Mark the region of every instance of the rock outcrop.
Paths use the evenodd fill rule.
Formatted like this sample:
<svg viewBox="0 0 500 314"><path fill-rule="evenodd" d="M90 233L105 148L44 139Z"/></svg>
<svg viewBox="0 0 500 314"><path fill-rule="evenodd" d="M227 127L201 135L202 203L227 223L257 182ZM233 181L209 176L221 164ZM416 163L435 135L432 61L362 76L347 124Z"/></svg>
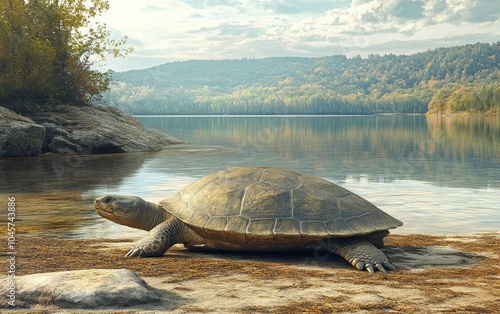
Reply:
<svg viewBox="0 0 500 314"><path fill-rule="evenodd" d="M74 106L61 105L52 107L48 110L33 111L27 114L27 118L20 116L5 108L0 111L0 157L13 157L30 156L45 152L89 154L96 153L115 153L157 151L170 144L180 144L180 141L157 130L147 129L135 117L122 113L119 109L102 105Z"/></svg>
<svg viewBox="0 0 500 314"><path fill-rule="evenodd" d="M143 304L151 304L162 300L161 292L149 286L132 271L125 269L91 269L87 270L68 271L36 274L16 277L16 299L23 303L22 306L28 307L35 305L52 305L64 308L76 308L87 309L107 307L119 308Z"/></svg>
<svg viewBox="0 0 500 314"><path fill-rule="evenodd" d="M124 114L118 108L100 105L94 106L59 106L50 111L43 111L28 115L32 120L44 126L46 134L42 151L58 153L114 153L152 151L160 151L165 145L180 143L177 139L168 136L157 130L147 129L134 117Z"/></svg>
<svg viewBox="0 0 500 314"><path fill-rule="evenodd" d="M33 156L38 155L41 150L45 134L45 130L43 126L37 124L32 120L19 115L8 109L0 107L0 158L21 157Z"/></svg>

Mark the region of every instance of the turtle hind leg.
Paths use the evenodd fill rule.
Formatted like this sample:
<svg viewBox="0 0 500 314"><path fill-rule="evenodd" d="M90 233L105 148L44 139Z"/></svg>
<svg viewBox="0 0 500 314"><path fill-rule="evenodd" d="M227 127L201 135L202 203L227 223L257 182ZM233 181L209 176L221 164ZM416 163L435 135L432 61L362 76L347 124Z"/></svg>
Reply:
<svg viewBox="0 0 500 314"><path fill-rule="evenodd" d="M389 261L385 254L377 248L370 242L362 237L357 238L341 238L329 239L326 249L333 253L340 255L353 266L360 270L366 270L372 274L377 270L387 274L386 268L390 270L397 270Z"/></svg>
<svg viewBox="0 0 500 314"><path fill-rule="evenodd" d="M176 217L159 224L148 232L149 233L137 241L131 248L126 255L126 257L155 257L162 256L170 247L179 242L178 239L180 238L182 230L181 222Z"/></svg>

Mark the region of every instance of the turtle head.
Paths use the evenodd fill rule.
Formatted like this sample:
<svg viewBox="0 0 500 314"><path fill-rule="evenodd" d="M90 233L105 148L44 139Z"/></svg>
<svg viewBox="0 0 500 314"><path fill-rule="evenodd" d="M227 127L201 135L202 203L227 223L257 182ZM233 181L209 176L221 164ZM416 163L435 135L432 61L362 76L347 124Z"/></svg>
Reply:
<svg viewBox="0 0 500 314"><path fill-rule="evenodd" d="M162 209L159 205L148 202L139 197L133 196L109 195L104 195L94 199L94 207L97 213L101 216L116 223L144 230L149 230L165 220L166 211Z"/></svg>

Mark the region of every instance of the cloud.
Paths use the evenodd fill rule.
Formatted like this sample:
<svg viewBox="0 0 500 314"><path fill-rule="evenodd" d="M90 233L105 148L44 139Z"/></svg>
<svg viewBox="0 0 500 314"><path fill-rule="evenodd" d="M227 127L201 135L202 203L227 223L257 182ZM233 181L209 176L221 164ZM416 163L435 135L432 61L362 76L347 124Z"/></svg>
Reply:
<svg viewBox="0 0 500 314"><path fill-rule="evenodd" d="M477 23L488 22L496 20L500 18L500 4L498 1L484 0L478 0L473 3L468 9L463 12L464 20L470 22Z"/></svg>
<svg viewBox="0 0 500 314"><path fill-rule="evenodd" d="M467 1L451 0L371 0L354 0L350 7L342 9L332 9L317 17L311 17L298 22L294 25L293 30L305 30L310 33L316 33L320 36L328 34L349 34L353 35L360 34L368 35L376 33L399 33L410 35L427 26L441 23L462 24L467 22L480 23L494 21L500 18L500 6L494 5L486 0Z"/></svg>
<svg viewBox="0 0 500 314"><path fill-rule="evenodd" d="M331 9L341 7L347 7L349 2L350 1L334 0L304 0L290 1L282 0L278 1L270 0L261 2L261 4L264 9L269 10L277 14L293 14L291 15L300 14L313 14L322 13Z"/></svg>
<svg viewBox="0 0 500 314"><path fill-rule="evenodd" d="M136 38L132 38L128 37L127 40L127 45L132 46L138 48L140 48L145 47L145 43L140 40Z"/></svg>
<svg viewBox="0 0 500 314"><path fill-rule="evenodd" d="M479 23L490 22L500 18L500 7L496 1L486 0L428 0L425 4L425 15L429 22L436 23L449 22L454 24L458 24L466 22Z"/></svg>
<svg viewBox="0 0 500 314"><path fill-rule="evenodd" d="M110 14L104 15L105 22L130 38L128 42L136 48L128 66L142 66L161 62L194 59L212 59L277 56L321 56L337 54L398 53L412 53L416 49L434 48L449 42L461 44L487 40L491 41L500 40L494 30L500 28L500 6L493 0L282 0L171 0L167 1L147 0L111 0Z"/></svg>
<svg viewBox="0 0 500 314"><path fill-rule="evenodd" d="M233 6L241 4L241 2L237 0L186 0L181 1L189 5L194 8L198 8L205 9L210 7L219 6Z"/></svg>
<svg viewBox="0 0 500 314"><path fill-rule="evenodd" d="M394 16L404 19L420 19L424 17L424 2L422 1L403 1L399 3L394 7L393 12Z"/></svg>
<svg viewBox="0 0 500 314"><path fill-rule="evenodd" d="M230 23L228 24L223 24L218 27L218 36L228 36L230 37L235 36L239 36L239 37L243 36L246 38L258 38L266 31L261 27L250 25L244 25L236 23Z"/></svg>
<svg viewBox="0 0 500 314"><path fill-rule="evenodd" d="M167 10L167 8L162 6L159 6L155 4L145 4L143 7L144 11L153 12L163 11Z"/></svg>

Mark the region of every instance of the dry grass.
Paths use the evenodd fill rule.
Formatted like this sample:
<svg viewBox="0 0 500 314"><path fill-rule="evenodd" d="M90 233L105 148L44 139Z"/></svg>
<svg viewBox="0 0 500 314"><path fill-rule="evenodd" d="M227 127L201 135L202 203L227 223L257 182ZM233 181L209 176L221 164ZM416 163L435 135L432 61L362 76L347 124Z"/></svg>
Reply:
<svg viewBox="0 0 500 314"><path fill-rule="evenodd" d="M274 306L241 305L240 313L338 313L342 312L399 313L427 313L426 308L442 308L439 313L451 313L457 310L468 313L493 313L500 301L500 240L497 234L468 238L462 237L445 237L422 235L392 235L387 238L385 251L400 270L386 275L378 273L373 276L358 271L334 257L309 267L311 257L308 253L296 254L252 254L221 252L195 253L184 250L175 250L160 258L124 259L125 250L110 247L105 244L119 241L77 240L66 240L31 238L20 238L17 243L18 255L15 273L22 275L44 272L98 268L128 268L143 277L157 277L164 278L163 282L173 286L172 290L180 294L190 294L193 289L182 285L189 280L209 280L215 276L223 278L240 275L244 278L253 278L253 285L265 285L266 282L284 280L283 284L275 286L275 291L304 291L314 287L319 282L326 281L330 284L338 284L339 288L336 295L313 296ZM451 267L433 267L416 271L402 267L403 261L398 261L397 251L419 253L426 247L446 246L461 251L455 255L463 256L464 260L473 260L477 265L458 265ZM364 286L374 295L380 295L380 302L350 302L352 295L358 293L341 288L345 283L351 287ZM390 291L415 291L423 297L405 299L382 292ZM194 304L181 307L186 312L211 312ZM238 299L237 293L226 298Z"/></svg>
<svg viewBox="0 0 500 314"><path fill-rule="evenodd" d="M299 278L318 275L316 270L292 269L285 267L298 257L303 258L303 255L289 254L291 255L265 254L261 255L230 252L209 252L208 257L199 257L201 254L193 254L189 251L183 250L177 250L171 251L165 256L157 258L144 258L130 259L124 258L125 251L121 249L113 249L99 250L107 247L100 240L66 240L39 238L23 238L18 240L17 247L19 258L17 266L19 274L26 275L35 273L96 268L114 269L121 268L127 268L144 277L163 276L168 277L168 282L173 283L193 279L198 279L210 276L233 274L246 274L259 279ZM106 242L124 242L122 241L106 240Z"/></svg>

